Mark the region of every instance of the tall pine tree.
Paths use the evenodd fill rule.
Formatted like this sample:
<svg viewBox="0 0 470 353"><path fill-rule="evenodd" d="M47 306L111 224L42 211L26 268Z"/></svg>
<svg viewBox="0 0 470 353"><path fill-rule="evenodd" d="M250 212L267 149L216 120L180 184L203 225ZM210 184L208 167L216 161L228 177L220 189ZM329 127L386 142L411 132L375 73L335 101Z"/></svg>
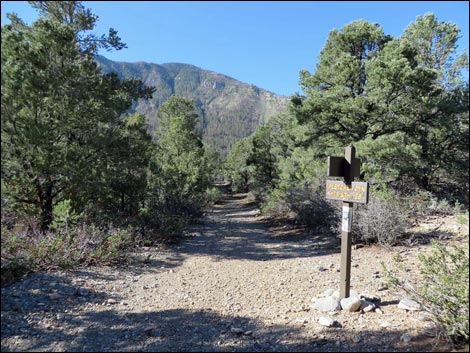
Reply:
<svg viewBox="0 0 470 353"><path fill-rule="evenodd" d="M2 125L2 180L4 184L6 207L38 216L42 229L47 229L52 221L54 204L65 198L71 199L77 208L103 198L101 186L109 179L110 166L115 162L109 141L122 127L120 116L129 108L135 99L151 97L152 90L145 87L137 80L119 80L115 74L102 75L93 58L100 48L120 50L125 46L112 28L107 35L97 36L88 32L95 27L97 18L78 1L37 1L30 4L41 12L39 18L30 27L14 14L8 14L11 23L2 27L1 55L2 73L1 79L2 95L1 99Z"/></svg>

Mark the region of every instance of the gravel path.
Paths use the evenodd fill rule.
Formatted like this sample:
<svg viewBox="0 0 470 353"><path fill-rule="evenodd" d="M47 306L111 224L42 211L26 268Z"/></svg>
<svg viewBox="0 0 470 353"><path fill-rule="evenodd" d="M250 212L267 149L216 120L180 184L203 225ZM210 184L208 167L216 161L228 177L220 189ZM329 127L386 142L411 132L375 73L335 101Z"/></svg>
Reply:
<svg viewBox="0 0 470 353"><path fill-rule="evenodd" d="M225 197L205 218L201 224L192 227L179 245L169 249L144 248L134 255L131 264L119 267L104 266L61 272L36 273L2 289L1 336L1 351L429 351L443 349L432 346L432 325L421 312L399 309L397 305L401 297L383 285L381 261L388 262L399 251L413 270L417 253L428 250L428 246L400 247L388 250L378 247L365 247L353 250L351 284L353 289L380 297L380 312L358 312L320 313L310 307L312 297L318 297L329 288L339 288L340 243L338 237L312 234L284 227L280 229L270 228L254 205L248 202L245 193ZM325 327L318 323L323 315L336 321L335 327Z"/></svg>

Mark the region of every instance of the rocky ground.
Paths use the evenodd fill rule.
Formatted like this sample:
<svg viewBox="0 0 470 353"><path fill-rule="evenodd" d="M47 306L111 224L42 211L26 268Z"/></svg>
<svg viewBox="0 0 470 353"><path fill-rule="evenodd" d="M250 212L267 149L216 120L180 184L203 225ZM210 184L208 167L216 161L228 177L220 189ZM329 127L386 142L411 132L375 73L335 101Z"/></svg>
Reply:
<svg viewBox="0 0 470 353"><path fill-rule="evenodd" d="M441 351L450 349L441 344L435 345L435 329L423 311L405 310L398 305L403 296L385 285L382 263L391 265L393 256L400 253L410 274L417 273L417 254L430 251L428 237L440 237L447 242L468 243L468 231L452 219L431 219L415 228L416 235L409 243L388 250L378 246L354 247L352 254L351 288L374 299L375 308L370 311L346 312L322 312L314 308L316 300L339 287L340 239L332 235L310 234L304 230L286 227L270 227L244 193L226 197L209 213L201 224L192 227L179 245L166 249L144 248L133 255L131 263L117 267L104 266L67 271L32 274L2 289L1 314L1 351L371 351Z"/></svg>

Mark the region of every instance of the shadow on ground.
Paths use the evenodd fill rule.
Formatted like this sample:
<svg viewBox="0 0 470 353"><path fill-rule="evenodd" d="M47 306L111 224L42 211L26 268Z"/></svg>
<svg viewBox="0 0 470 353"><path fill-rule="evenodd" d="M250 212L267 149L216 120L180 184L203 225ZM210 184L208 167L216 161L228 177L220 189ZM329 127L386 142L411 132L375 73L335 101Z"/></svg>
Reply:
<svg viewBox="0 0 470 353"><path fill-rule="evenodd" d="M337 236L327 233L312 234L310 229L305 228L285 229L275 228L260 216L255 204L246 200L246 194L237 194L235 195L225 195L220 204L216 205L212 211L207 215L205 224L192 227L188 233L193 236L186 237L177 249L178 253L189 256L196 255L204 255L213 257L217 261L227 259L238 259L256 261L264 261L304 257L320 256L340 252L340 240Z"/></svg>
<svg viewBox="0 0 470 353"><path fill-rule="evenodd" d="M313 352L342 351L346 352L413 351L442 351L442 347L433 347L431 339L425 336L410 337L411 341L405 343L400 338L407 332L391 329L365 330L361 331L344 328L325 328L316 334L308 330L308 325L319 325L313 322L306 326L273 324L267 325L255 320L235 315L220 315L209 310L186 310L180 309L156 311L141 313L117 311L112 307L108 310L83 312L78 315L71 313L74 304L53 306L48 309L55 314L47 327L41 327L40 323L34 322L33 309L24 311L22 315L31 317L20 332L11 332L5 327L9 324L2 319L2 351L11 351L10 340L22 341L21 347L26 351L172 351L243 351L247 352L276 351L294 352L305 351ZM59 311L64 314L58 316Z"/></svg>

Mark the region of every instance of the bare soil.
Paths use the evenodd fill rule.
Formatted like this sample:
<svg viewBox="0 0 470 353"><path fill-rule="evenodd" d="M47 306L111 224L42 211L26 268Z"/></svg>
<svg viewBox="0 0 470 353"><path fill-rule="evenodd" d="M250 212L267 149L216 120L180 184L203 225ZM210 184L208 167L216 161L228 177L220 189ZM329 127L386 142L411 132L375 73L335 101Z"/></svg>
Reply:
<svg viewBox="0 0 470 353"><path fill-rule="evenodd" d="M339 289L340 239L335 235L317 234L306 229L271 226L245 194L228 195L208 213L201 223L188 229L182 243L168 248L142 248L133 254L129 263L115 267L102 266L65 271L34 273L2 289L1 314L1 351L349 351L379 352L384 351L451 351L443 342L436 341L433 325L423 312L399 309L397 304L404 295L386 287L382 264L391 265L393 256L400 252L411 275L419 272L417 254L430 251L429 239L437 236L450 243L468 243L468 230L462 228L453 218L429 219L412 230L416 234L408 244L388 249L377 246L353 247L351 288L380 297L380 312L356 312L320 313L310 307L312 297L318 297L328 288ZM322 327L317 320L322 316L329 316L338 323L335 327Z"/></svg>

